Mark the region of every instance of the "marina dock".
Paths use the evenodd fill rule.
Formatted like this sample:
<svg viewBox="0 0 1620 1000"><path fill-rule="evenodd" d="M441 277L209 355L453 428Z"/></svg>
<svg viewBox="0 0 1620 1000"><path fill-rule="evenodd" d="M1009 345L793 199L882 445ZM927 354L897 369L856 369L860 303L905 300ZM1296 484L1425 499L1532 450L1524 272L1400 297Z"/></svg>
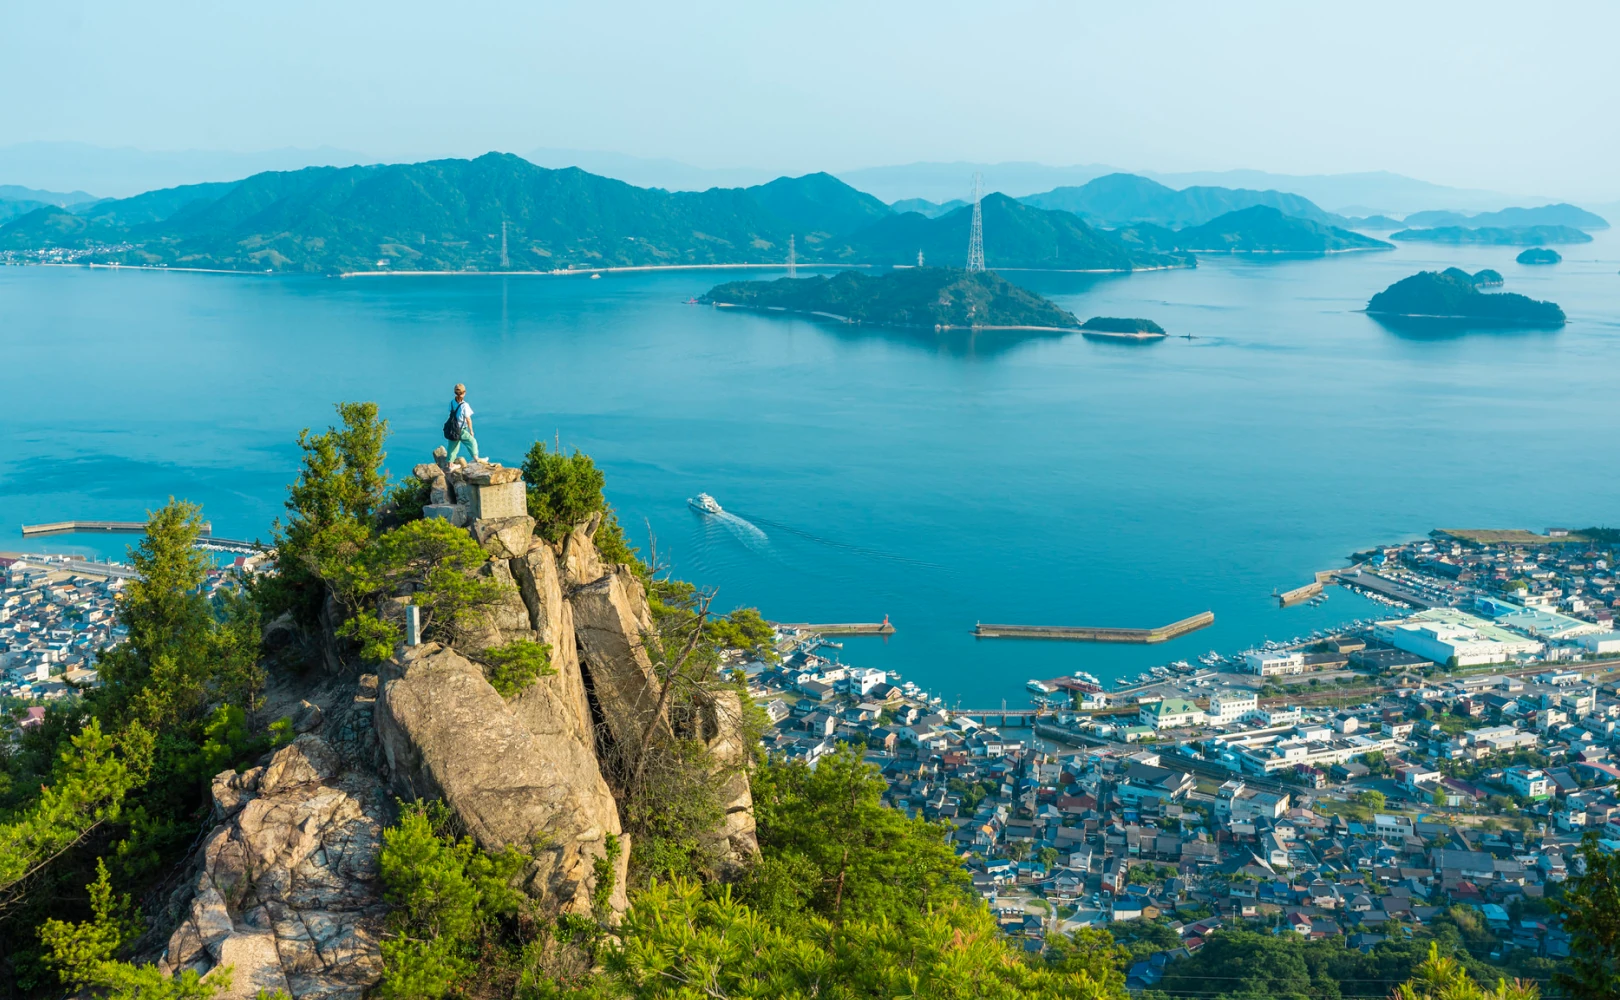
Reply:
<svg viewBox="0 0 1620 1000"><path fill-rule="evenodd" d="M33 525L21 525L21 532L24 537L71 533L99 532L104 533L144 533L147 526L146 522L131 522L88 520L80 521L76 520ZM211 536L212 530L211 522L203 522L201 533L204 537Z"/></svg>
<svg viewBox="0 0 1620 1000"><path fill-rule="evenodd" d="M1160 627L1145 629L1097 627L1035 626L1028 625L980 624L975 626L974 635L981 638L1020 638L1099 642L1153 644L1163 642L1209 626L1214 620L1213 611L1207 611Z"/></svg>
<svg viewBox="0 0 1620 1000"><path fill-rule="evenodd" d="M886 620L876 623L845 623L823 624L801 623L776 623L778 627L816 633L825 636L889 635L896 631L895 627Z"/></svg>

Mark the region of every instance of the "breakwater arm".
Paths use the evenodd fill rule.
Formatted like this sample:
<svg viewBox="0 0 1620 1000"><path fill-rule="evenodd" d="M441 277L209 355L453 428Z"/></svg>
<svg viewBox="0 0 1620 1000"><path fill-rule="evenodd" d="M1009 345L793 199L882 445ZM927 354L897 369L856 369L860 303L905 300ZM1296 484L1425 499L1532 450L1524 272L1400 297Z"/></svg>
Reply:
<svg viewBox="0 0 1620 1000"><path fill-rule="evenodd" d="M975 636L983 638L1022 638L1078 641L1151 644L1166 641L1208 626L1214 622L1213 611L1207 611L1163 626L1147 629L1100 627L1043 626L996 624L977 624L974 631Z"/></svg>

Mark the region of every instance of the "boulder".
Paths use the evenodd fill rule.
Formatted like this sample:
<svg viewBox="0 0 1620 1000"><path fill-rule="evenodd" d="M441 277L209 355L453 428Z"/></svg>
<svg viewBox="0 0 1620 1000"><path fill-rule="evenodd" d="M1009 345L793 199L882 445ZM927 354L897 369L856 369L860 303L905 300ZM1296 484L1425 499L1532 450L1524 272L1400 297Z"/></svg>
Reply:
<svg viewBox="0 0 1620 1000"><path fill-rule="evenodd" d="M464 527L468 522L468 509L465 505L448 503L435 503L424 506L422 515L427 518L437 518L448 520L453 526Z"/></svg>
<svg viewBox="0 0 1620 1000"><path fill-rule="evenodd" d="M522 474L520 469L504 467L487 459L482 462L469 465L462 472L463 478L469 483L481 486L502 485L521 481Z"/></svg>
<svg viewBox="0 0 1620 1000"><path fill-rule="evenodd" d="M489 556L501 559L521 558L527 553L533 540L534 519L526 515L511 517L475 520L470 526L474 538Z"/></svg>
<svg viewBox="0 0 1620 1000"><path fill-rule="evenodd" d="M608 569L593 542L594 535L600 524L602 514L598 512L587 519L573 526L562 542L561 556L565 585L569 590L598 581Z"/></svg>
<svg viewBox="0 0 1620 1000"><path fill-rule="evenodd" d="M486 628L458 643L465 651L474 652L517 639L535 639L529 608L512 571L511 560L493 559L480 566L476 572L477 576L492 579L500 585L503 598L486 610Z"/></svg>
<svg viewBox="0 0 1620 1000"><path fill-rule="evenodd" d="M379 942L386 912L376 867L388 801L380 785L366 772L347 769L338 753L317 736L305 734L275 753L267 766L239 774L225 771L214 780L216 827L201 846L199 870L186 914L170 937L159 965L170 974L189 968L207 974L225 964L233 967L231 988L224 996L246 1000L265 990L283 989L296 999L359 1000L382 976Z"/></svg>
<svg viewBox="0 0 1620 1000"><path fill-rule="evenodd" d="M588 913L595 877L592 864L606 853L606 837L622 835L616 804L598 768L591 744L566 732L542 737L532 732L485 680L481 669L451 649L431 643L405 649L400 659L387 668L376 704L376 731L394 791L409 798L444 798L480 846L494 851L511 845L534 851L536 860L526 886L532 894L560 912ZM627 904L624 886L629 847L622 839L611 906L621 913Z"/></svg>
<svg viewBox="0 0 1620 1000"><path fill-rule="evenodd" d="M649 726L658 726L656 738L671 735L668 719L657 717L660 687L642 638L652 630L643 588L627 568L621 567L588 584L579 587L570 594L582 669L615 745L638 748Z"/></svg>

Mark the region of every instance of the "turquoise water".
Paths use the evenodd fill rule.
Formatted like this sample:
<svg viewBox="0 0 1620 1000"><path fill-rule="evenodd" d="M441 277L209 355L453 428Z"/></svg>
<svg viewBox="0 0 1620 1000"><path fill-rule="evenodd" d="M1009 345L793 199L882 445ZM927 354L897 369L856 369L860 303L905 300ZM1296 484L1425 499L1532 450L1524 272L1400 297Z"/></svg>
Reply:
<svg viewBox="0 0 1620 1000"><path fill-rule="evenodd" d="M1421 535L1434 527L1620 524L1613 428L1620 422L1620 237L1604 233L1551 269L1518 266L1512 249L1417 247L1320 259L1205 258L1198 269L1111 277L1008 273L1081 315L1145 316L1194 339L1123 345L1072 336L1023 342L842 327L684 305L722 276L697 272L587 278L442 277L339 280L43 268L0 268L0 344L9 386L0 482L0 547L120 553L129 538L78 536L25 545L12 525L68 518L134 519L172 494L201 502L221 536L265 535L295 468L297 429L326 424L335 399L376 399L393 424L393 468L404 472L435 445L452 382L467 382L484 449L513 464L537 436L588 450L607 471L611 501L644 547L649 525L673 570L780 620L894 620L893 638L847 640L844 660L894 669L964 706L1025 705L1024 680L1084 669L1108 677L1216 648L1227 651L1373 613L1374 607L1338 590L1324 607L1278 610L1270 597L1364 546ZM1561 332L1392 331L1358 311L1371 293L1422 267L1498 268L1512 290L1560 302L1572 320ZM974 622L1153 626L1208 609L1218 616L1214 627L1157 648L972 639ZM703 519L684 505L699 490L713 494L737 519Z"/></svg>

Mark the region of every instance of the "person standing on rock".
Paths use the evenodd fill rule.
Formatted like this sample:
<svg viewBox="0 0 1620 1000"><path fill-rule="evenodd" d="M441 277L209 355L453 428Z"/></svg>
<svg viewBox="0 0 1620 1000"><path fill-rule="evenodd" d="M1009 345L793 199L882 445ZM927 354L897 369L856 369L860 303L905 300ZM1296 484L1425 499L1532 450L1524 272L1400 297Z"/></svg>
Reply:
<svg viewBox="0 0 1620 1000"><path fill-rule="evenodd" d="M478 444L474 435L472 422L473 410L465 400L466 390L465 385L457 383L454 388L454 399L446 425L446 438L455 442L447 460L454 462L457 457L463 444L467 445L471 453L473 463L484 461L479 455ZM453 429L457 432L453 439L448 432Z"/></svg>

